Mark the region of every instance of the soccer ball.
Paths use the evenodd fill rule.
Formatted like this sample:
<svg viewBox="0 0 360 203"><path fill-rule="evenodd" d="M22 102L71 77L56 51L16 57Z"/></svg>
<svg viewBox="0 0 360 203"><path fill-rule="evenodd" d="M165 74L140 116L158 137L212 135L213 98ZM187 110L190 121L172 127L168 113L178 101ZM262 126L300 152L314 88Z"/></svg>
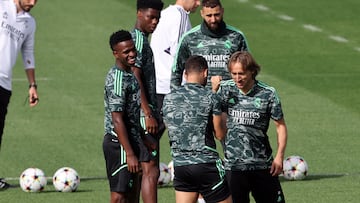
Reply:
<svg viewBox="0 0 360 203"><path fill-rule="evenodd" d="M169 184L169 183L171 180L171 173L169 167L164 163L160 162L159 165L160 175L158 179L158 185L164 185Z"/></svg>
<svg viewBox="0 0 360 203"><path fill-rule="evenodd" d="M170 161L168 165L168 167L170 170L171 177L171 181L175 180L174 179L174 168L173 161Z"/></svg>
<svg viewBox="0 0 360 203"><path fill-rule="evenodd" d="M78 174L73 168L67 167L63 167L59 169L58 169L53 176L53 184L56 190L60 192L75 192L78 187L80 183L80 179Z"/></svg>
<svg viewBox="0 0 360 203"><path fill-rule="evenodd" d="M304 179L307 175L308 171L308 167L307 163L302 157L293 155L286 158L283 163L283 174L285 179L292 180L300 180Z"/></svg>
<svg viewBox="0 0 360 203"><path fill-rule="evenodd" d="M19 179L20 186L24 192L39 192L43 190L47 183L47 180L44 173L41 169L37 168L28 168L22 172Z"/></svg>

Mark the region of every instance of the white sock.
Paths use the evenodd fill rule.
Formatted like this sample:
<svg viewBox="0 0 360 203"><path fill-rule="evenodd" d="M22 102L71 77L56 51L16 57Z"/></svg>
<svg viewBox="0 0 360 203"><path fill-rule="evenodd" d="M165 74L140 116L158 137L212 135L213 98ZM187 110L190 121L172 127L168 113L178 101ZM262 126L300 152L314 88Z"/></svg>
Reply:
<svg viewBox="0 0 360 203"><path fill-rule="evenodd" d="M206 203L204 199L202 198L198 198L198 201L196 202L201 203Z"/></svg>

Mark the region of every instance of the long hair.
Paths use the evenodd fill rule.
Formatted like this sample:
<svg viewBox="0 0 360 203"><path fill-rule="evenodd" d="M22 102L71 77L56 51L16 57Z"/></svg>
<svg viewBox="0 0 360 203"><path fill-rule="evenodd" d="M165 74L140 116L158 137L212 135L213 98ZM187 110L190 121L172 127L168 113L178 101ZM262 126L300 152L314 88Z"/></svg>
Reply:
<svg viewBox="0 0 360 203"><path fill-rule="evenodd" d="M248 70L254 73L253 74L252 76L254 80L260 71L261 67L257 63L253 57L249 52L245 51L238 51L234 53L233 53L230 58L228 62L228 69L230 73L232 64L237 63L241 63L243 68L246 72Z"/></svg>

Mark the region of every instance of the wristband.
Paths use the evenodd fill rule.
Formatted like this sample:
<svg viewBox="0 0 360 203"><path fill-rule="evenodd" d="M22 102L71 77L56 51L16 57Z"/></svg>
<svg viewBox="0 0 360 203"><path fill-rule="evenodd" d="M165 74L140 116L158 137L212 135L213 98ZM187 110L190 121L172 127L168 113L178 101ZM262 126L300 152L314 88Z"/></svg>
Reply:
<svg viewBox="0 0 360 203"><path fill-rule="evenodd" d="M145 119L148 119L153 117L151 114L147 116L145 116Z"/></svg>
<svg viewBox="0 0 360 203"><path fill-rule="evenodd" d="M36 89L37 89L37 84L36 83L32 83L29 85L29 89L33 87Z"/></svg>

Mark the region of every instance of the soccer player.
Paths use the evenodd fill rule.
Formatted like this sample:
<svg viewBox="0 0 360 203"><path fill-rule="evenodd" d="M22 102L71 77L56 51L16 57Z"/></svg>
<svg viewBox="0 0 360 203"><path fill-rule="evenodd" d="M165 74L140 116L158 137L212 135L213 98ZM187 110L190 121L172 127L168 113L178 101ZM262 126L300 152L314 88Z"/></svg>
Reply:
<svg viewBox="0 0 360 203"><path fill-rule="evenodd" d="M255 79L260 70L260 66L256 62L250 53L245 51L240 51L234 53L229 60L228 68L233 80L221 81L219 86L219 80L213 79L213 90L218 92L221 98L223 108L227 114L227 134L224 140L224 160L227 179L232 193L234 202L239 203L249 203L249 194L251 191L256 203L266 202L272 203L279 202L285 202L284 195L278 177L278 175L282 172L283 162L287 139L287 128L285 122L280 100L274 88L260 81ZM274 120L277 134L277 151L274 159L272 155L272 150L267 133L269 125L270 119Z"/></svg>
<svg viewBox="0 0 360 203"><path fill-rule="evenodd" d="M165 128L163 123L160 123L160 114L157 108L155 70L153 60L153 54L148 39L148 35L154 31L160 19L160 13L163 7L163 2L160 0L137 0L137 15L135 27L131 32L135 45L138 54L134 65L132 69L139 83L141 91L141 122L146 134L145 139L152 143L154 139L157 143L155 149L149 146L149 151L147 159L141 162L142 174L141 192L144 203L153 203L157 202L157 183L159 175L159 170L158 166L159 162L158 143L161 136Z"/></svg>
<svg viewBox="0 0 360 203"><path fill-rule="evenodd" d="M170 92L171 67L172 67L178 44L181 36L186 32L192 28L189 16L189 14L195 12L200 4L200 0L176 0L174 5L169 5L168 7L161 11L161 17L157 26L155 30L151 36L151 40L150 44L154 54L154 58L156 75L156 90L158 103L157 103L159 111L162 106L164 96Z"/></svg>
<svg viewBox="0 0 360 203"><path fill-rule="evenodd" d="M37 1L35 0L1 0L0 3L0 61L0 148L8 106L12 92L12 71L16 61L19 51L21 50L25 70L29 85L29 91L28 89L30 107L35 107L38 103L37 85L35 78L34 42L35 38L36 23L34 18L30 15L30 11L35 5ZM10 186L4 179L0 178L0 190L6 189Z"/></svg>
<svg viewBox="0 0 360 203"><path fill-rule="evenodd" d="M115 65L109 71L106 77L105 84L104 95L105 115L104 119L105 135L103 141L103 149L111 194L110 203L131 202L138 202L139 194L137 178L140 170L140 165L139 161L143 160L143 151L148 152L141 138L140 130L140 88L136 79L130 68L135 64L136 52L135 46L131 34L127 31L121 30L112 34L110 38L109 44L115 58Z"/></svg>
<svg viewBox="0 0 360 203"><path fill-rule="evenodd" d="M223 139L226 132L226 128L225 124L222 120L222 116L220 98L209 89L205 88L208 72L208 68L206 60L201 56L194 56L188 58L185 65L185 78L187 82L182 86L168 94L164 97L163 109L164 121L167 125L172 158L174 165L174 185L177 203L195 203L200 193L207 202L222 202L230 203L232 200L229 189L224 177L225 173L222 163L216 150L216 145L214 135L219 139Z"/></svg>
<svg viewBox="0 0 360 203"><path fill-rule="evenodd" d="M231 78L226 68L227 61L233 52L243 50L248 50L248 46L244 35L242 32L231 26L226 24L223 20L224 9L221 4L220 0L203 0L201 6L201 15L203 19L203 22L186 33L182 38L179 44L179 47L176 55L171 78L171 89L179 87L182 83L182 77L184 68L184 64L187 58L192 55L201 55L207 60L209 68L207 86L211 88L211 76L221 76L224 81Z"/></svg>

